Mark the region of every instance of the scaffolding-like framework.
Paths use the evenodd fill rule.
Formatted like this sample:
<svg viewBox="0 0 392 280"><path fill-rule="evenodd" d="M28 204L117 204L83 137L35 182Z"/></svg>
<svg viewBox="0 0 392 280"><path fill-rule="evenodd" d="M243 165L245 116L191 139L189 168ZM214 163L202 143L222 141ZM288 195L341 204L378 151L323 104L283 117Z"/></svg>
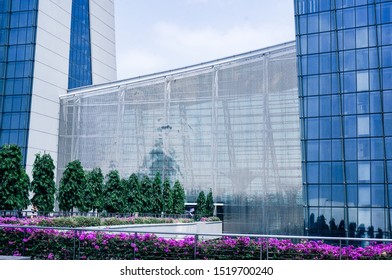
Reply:
<svg viewBox="0 0 392 280"><path fill-rule="evenodd" d="M200 190L208 191L211 187L216 199L224 202L226 206L235 205L237 210L225 209L225 217L231 221L231 231L257 231L272 232L298 222L302 225L302 202L299 198L301 193L301 162L296 57L295 45L293 42L208 63L132 79L74 90L61 98L58 179L68 161L79 159L87 170L99 166L105 173L115 167L124 178L132 173L154 174L158 171L172 180L179 179L186 188L188 202L193 202ZM266 211L267 205L288 205L291 200L293 205L275 211L279 217L269 219L249 212L250 207L256 207L255 211ZM251 229L243 227L249 223L253 224Z"/></svg>

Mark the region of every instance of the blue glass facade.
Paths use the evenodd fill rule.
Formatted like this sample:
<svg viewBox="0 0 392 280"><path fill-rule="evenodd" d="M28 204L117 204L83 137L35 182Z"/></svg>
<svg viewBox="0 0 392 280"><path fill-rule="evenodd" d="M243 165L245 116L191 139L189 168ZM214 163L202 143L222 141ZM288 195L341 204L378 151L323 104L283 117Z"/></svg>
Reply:
<svg viewBox="0 0 392 280"><path fill-rule="evenodd" d="M68 88L71 89L92 84L91 50L90 33L89 4L89 0L72 0L72 6L70 47L69 70Z"/></svg>
<svg viewBox="0 0 392 280"><path fill-rule="evenodd" d="M326 235L384 237L389 235L391 231L392 175L392 1L370 0L295 0L296 34L299 76L303 184L305 201L305 227L310 235Z"/></svg>
<svg viewBox="0 0 392 280"><path fill-rule="evenodd" d="M0 146L4 144L18 144L22 149L22 153L25 159L27 145L32 82L34 61L34 52L37 23L37 12L38 0L25 1L23 0L0 0Z"/></svg>

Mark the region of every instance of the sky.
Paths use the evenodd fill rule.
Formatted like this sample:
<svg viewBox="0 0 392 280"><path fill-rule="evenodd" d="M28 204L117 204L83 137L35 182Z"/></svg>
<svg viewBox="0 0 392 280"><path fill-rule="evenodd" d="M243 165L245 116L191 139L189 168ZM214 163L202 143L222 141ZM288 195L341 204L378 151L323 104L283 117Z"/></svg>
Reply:
<svg viewBox="0 0 392 280"><path fill-rule="evenodd" d="M187 66L263 48L277 44L295 40L293 0L148 0L115 0L115 14L117 73L117 79L125 79Z"/></svg>

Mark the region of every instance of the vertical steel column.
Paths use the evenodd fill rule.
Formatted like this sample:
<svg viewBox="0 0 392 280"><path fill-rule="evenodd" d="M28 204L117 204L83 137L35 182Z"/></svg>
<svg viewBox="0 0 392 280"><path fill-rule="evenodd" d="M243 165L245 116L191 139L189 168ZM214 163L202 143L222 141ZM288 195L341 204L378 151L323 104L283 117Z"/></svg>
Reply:
<svg viewBox="0 0 392 280"><path fill-rule="evenodd" d="M217 154L218 152L218 125L219 91L219 68L214 66L212 73L213 77L212 82L212 112L211 116L212 120L212 132L211 130L212 135L211 144L212 166L212 186L214 190L217 190L218 164ZM224 191L220 186L220 190L216 191L220 194L224 192Z"/></svg>
<svg viewBox="0 0 392 280"><path fill-rule="evenodd" d="M171 86L171 78L169 77L165 77L165 81L164 86L165 84L164 93L164 125L170 127L170 118ZM170 138L169 134L171 130L171 128L167 128L169 129L164 129L162 132L162 144L163 154L168 153L170 145L169 144ZM164 179L166 175L166 164L165 162L163 163L162 178Z"/></svg>
<svg viewBox="0 0 392 280"><path fill-rule="evenodd" d="M119 88L117 93L118 95L117 114L116 125L116 129L115 138L116 136L115 145L115 153L116 169L121 170L123 166L122 167L123 161L123 139L124 133L123 135L124 127L124 107L125 89L123 88Z"/></svg>
<svg viewBox="0 0 392 280"><path fill-rule="evenodd" d="M194 174L193 169L192 159L192 155L190 146L189 127L187 120L186 106L184 101L178 105L179 107L179 113L181 129L181 134L183 153L183 157L185 172L185 185L188 186L195 186Z"/></svg>

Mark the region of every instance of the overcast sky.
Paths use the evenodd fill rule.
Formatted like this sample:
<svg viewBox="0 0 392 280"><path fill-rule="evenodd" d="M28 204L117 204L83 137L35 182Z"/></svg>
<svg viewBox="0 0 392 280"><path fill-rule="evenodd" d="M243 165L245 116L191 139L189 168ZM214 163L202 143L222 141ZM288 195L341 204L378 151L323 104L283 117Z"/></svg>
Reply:
<svg viewBox="0 0 392 280"><path fill-rule="evenodd" d="M118 80L173 69L258 49L276 44L295 40L294 26L293 0L141 0L115 0L116 37Z"/></svg>

